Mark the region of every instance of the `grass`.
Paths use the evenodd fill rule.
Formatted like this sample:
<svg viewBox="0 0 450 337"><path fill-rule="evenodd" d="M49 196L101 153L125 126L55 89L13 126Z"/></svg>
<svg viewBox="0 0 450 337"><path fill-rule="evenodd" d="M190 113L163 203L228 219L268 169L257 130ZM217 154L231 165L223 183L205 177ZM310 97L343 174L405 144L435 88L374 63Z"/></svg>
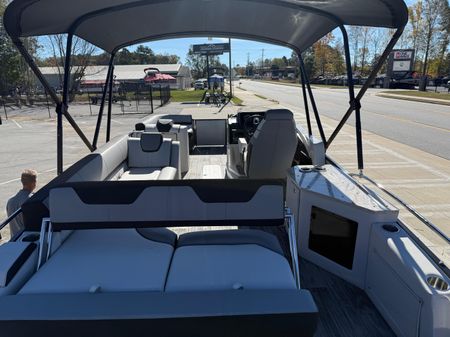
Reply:
<svg viewBox="0 0 450 337"><path fill-rule="evenodd" d="M233 104L238 105L242 105L243 101L239 98L235 96L233 96L231 100Z"/></svg>
<svg viewBox="0 0 450 337"><path fill-rule="evenodd" d="M413 97L426 98L432 98L436 99L449 100L450 102L450 94L448 93L425 92L417 91L383 91L382 94L391 94L409 96Z"/></svg>
<svg viewBox="0 0 450 337"><path fill-rule="evenodd" d="M200 102L203 97L205 91L203 90L172 90L171 93L171 101L174 102Z"/></svg>

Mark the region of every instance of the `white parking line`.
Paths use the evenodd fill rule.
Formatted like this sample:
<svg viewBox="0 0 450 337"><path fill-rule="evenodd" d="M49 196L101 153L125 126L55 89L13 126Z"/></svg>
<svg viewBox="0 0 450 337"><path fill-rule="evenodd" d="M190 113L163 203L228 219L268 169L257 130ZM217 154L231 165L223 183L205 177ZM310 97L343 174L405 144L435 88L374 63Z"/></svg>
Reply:
<svg viewBox="0 0 450 337"><path fill-rule="evenodd" d="M122 125L124 125L124 123L111 119L112 122Z"/></svg>
<svg viewBox="0 0 450 337"><path fill-rule="evenodd" d="M11 119L17 126L18 127L21 129L23 128L20 124L13 119Z"/></svg>

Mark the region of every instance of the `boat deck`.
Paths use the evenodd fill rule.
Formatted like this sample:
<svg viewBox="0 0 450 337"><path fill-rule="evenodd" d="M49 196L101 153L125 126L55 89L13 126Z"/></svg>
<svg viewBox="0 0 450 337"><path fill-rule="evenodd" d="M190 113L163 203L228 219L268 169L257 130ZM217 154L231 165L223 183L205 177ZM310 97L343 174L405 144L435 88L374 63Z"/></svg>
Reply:
<svg viewBox="0 0 450 337"><path fill-rule="evenodd" d="M395 335L364 291L354 286L338 277L301 258L300 263L301 288L308 289L311 293L319 310L319 322L315 337L326 337L330 336L339 337L357 336L372 337L395 337Z"/></svg>

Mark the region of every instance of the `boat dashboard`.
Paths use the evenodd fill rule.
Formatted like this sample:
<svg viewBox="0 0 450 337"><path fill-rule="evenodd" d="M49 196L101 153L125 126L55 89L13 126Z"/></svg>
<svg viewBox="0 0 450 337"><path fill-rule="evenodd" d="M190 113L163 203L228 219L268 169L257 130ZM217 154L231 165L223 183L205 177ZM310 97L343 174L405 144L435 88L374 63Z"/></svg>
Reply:
<svg viewBox="0 0 450 337"><path fill-rule="evenodd" d="M229 138L230 144L237 144L240 137L241 138L245 138L248 142L255 132L259 124L264 120L265 116L265 112L240 112L236 114L229 116L228 121Z"/></svg>

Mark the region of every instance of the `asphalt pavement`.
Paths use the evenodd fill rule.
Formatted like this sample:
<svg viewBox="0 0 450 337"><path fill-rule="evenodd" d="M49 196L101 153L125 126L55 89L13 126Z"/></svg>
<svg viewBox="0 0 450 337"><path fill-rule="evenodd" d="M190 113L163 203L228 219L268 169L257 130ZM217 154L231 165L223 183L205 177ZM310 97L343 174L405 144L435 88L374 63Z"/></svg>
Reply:
<svg viewBox="0 0 450 337"><path fill-rule="evenodd" d="M450 106L391 99L377 96L376 94L384 89L369 89L361 102L362 106L361 112L363 129L384 137L413 147L446 159L450 159ZM241 80L241 88L246 89L268 98L276 100L282 105L293 108L303 106L302 92L300 87L246 80ZM337 121L341 119L348 106L349 97L347 89L312 88L320 113ZM350 125L354 125L353 117L349 121Z"/></svg>

